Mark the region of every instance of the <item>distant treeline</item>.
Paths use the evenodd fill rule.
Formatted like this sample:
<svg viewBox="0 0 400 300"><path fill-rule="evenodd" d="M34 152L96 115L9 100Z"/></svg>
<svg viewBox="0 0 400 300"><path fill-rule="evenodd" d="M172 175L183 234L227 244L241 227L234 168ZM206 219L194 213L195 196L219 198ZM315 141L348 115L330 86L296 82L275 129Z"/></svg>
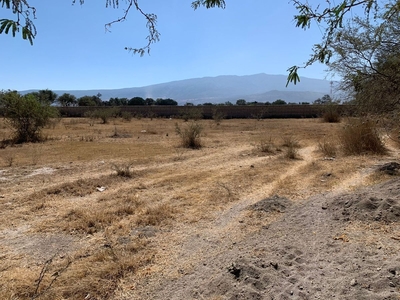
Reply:
<svg viewBox="0 0 400 300"><path fill-rule="evenodd" d="M78 106L81 107L124 106L178 106L178 102L170 98L159 98L155 99L151 98L143 98L138 96L131 98L123 98L113 97L108 100L102 100L100 93L90 96L86 95L78 98L72 94L66 93L59 96L51 90L47 89L25 94L27 95L31 95L38 99L41 103L50 103L57 106L70 107L74 107ZM201 104L197 104L197 106L251 106L274 105L309 105L309 102L289 103L282 99L278 99L272 102L259 102L255 101L249 102L244 99L238 99L235 104L229 101L222 103L216 103L206 102ZM310 104L320 104L337 103L331 99L330 95L326 95L321 98L315 100ZM194 103L186 102L183 106L196 106ZM3 93L8 91L0 91Z"/></svg>
<svg viewBox="0 0 400 300"><path fill-rule="evenodd" d="M129 114L133 117L141 118L143 117L154 118L159 117L170 118L193 119L210 119L218 115L222 118L228 119L233 118L252 118L256 119L275 118L312 118L321 116L324 112L326 107L325 105L274 105L262 106L252 105L240 106L242 105L220 106L215 105L191 106L161 105L138 105L134 106L120 106L112 108L108 106L86 107L57 107L63 117L83 117L88 115L91 111L117 109L120 114ZM351 115L354 110L354 106L350 105L334 105L339 114Z"/></svg>

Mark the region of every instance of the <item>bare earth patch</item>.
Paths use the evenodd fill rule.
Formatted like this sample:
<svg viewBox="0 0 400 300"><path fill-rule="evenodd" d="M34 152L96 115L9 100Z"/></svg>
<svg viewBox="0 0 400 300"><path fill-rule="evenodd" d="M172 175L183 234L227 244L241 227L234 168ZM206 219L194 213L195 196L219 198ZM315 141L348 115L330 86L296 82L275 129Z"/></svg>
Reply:
<svg viewBox="0 0 400 300"><path fill-rule="evenodd" d="M217 127L210 121L200 121L204 129L201 150L179 148L179 137L174 134L175 122L182 124L182 120L144 119L127 122L116 120L110 125L95 124L91 127L86 119L63 119L56 127L45 132L50 138L48 142L0 149L0 157L13 158L0 160L0 295L5 299L299 299L400 299L400 182L397 170L388 172L381 166L398 161L399 150L387 144L391 151L382 156L349 156L325 157L318 146L322 139L333 140L341 124L322 123L317 120L225 120ZM297 141L293 160L288 155L287 140ZM130 170L130 176L118 176L115 165ZM111 138L116 131L127 133L119 139ZM0 126L1 135L6 136L8 130Z"/></svg>

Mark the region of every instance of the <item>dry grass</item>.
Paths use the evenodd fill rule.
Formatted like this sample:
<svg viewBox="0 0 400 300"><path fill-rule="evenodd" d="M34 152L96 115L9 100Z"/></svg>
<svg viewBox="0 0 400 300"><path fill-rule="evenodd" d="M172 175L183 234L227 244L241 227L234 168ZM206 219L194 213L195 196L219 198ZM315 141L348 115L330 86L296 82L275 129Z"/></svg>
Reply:
<svg viewBox="0 0 400 300"><path fill-rule="evenodd" d="M201 138L202 133L203 129L202 125L197 122L192 121L185 124L181 126L179 126L177 122L175 125L175 131L177 135L181 138L181 145L182 147L194 149L198 149L202 147Z"/></svg>
<svg viewBox="0 0 400 300"><path fill-rule="evenodd" d="M322 154L326 157L330 157L331 158L336 156L337 154L337 142L336 144L333 140L329 140L325 139L323 140L318 142L318 148Z"/></svg>
<svg viewBox="0 0 400 300"><path fill-rule="evenodd" d="M367 120L359 119L350 119L347 123L339 133L339 138L342 146L343 152L347 155L358 155L367 153L384 155L387 151L387 150L381 138L380 134L378 130L378 125L376 121L365 119Z"/></svg>
<svg viewBox="0 0 400 300"><path fill-rule="evenodd" d="M182 235L195 236L202 226L209 228L209 223L247 199L262 199L273 194L285 195L296 200L337 187L350 178L360 169L377 162L369 157L341 157L331 161L323 161L311 151L304 155L304 149L315 149L325 136L331 136L341 125L324 123L314 120L272 120L266 119L254 126L254 120L226 120L218 126L213 126L213 120L201 120L196 122L202 129L202 152L177 149L175 145L182 142L181 136L174 135L176 121L165 119L134 119L129 122L118 118L111 124L89 124L88 119L64 119L43 132L52 139L40 145L28 144L0 149L0 218L0 237L3 241L0 247L0 295L5 299L117 299L114 291L134 293L134 283L163 265L160 257L173 257ZM254 155L254 145L260 143L258 151L276 151L275 141L279 140L285 138L280 148L301 151L302 160L279 159L280 155ZM116 139L111 137L116 127L118 133L130 133L129 137ZM7 137L8 129L0 121L0 136ZM3 158L11 153L14 157L11 168ZM113 165L123 171L120 177L110 172ZM126 162L135 162L134 179L123 174L132 174L131 164ZM261 145L260 138L266 131L269 138ZM153 134L142 134L143 129L150 129ZM106 187L102 193L97 187ZM260 223L255 220L247 224Z"/></svg>
<svg viewBox="0 0 400 300"><path fill-rule="evenodd" d="M265 138L260 140L256 145L256 149L262 153L267 154L273 154L276 152L277 148L272 138L273 137L270 137L265 139Z"/></svg>
<svg viewBox="0 0 400 300"><path fill-rule="evenodd" d="M282 147L285 147L286 149L284 152L284 157L288 159L298 159L300 158L298 150L300 148L300 144L297 138L295 138L291 135L287 136L286 135L283 139Z"/></svg>

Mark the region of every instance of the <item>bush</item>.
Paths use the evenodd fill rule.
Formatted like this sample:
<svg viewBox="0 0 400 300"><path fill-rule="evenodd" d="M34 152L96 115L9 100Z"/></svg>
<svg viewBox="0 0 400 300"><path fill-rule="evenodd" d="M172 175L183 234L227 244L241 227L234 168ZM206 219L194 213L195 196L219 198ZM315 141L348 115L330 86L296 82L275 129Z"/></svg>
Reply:
<svg viewBox="0 0 400 300"><path fill-rule="evenodd" d="M182 120L183 118L186 122L190 120L191 119L195 121L196 121L203 118L203 109L199 107L186 107L182 110L181 114Z"/></svg>
<svg viewBox="0 0 400 300"><path fill-rule="evenodd" d="M338 105L336 104L327 104L324 106L324 110L322 115L322 119L324 122L333 123L338 123L341 121L341 117L338 111Z"/></svg>
<svg viewBox="0 0 400 300"><path fill-rule="evenodd" d="M328 141L324 139L321 143L321 140L318 145L320 151L327 157L335 157L337 152L337 147L335 143L331 141Z"/></svg>
<svg viewBox="0 0 400 300"><path fill-rule="evenodd" d="M380 137L377 126L377 122L370 120L352 119L344 126L339 135L340 140L343 150L344 154L349 155L356 155L368 153L375 154L385 154L387 151Z"/></svg>
<svg viewBox="0 0 400 300"><path fill-rule="evenodd" d="M116 171L116 175L122 177L131 178L135 175L134 174L133 170L131 170L133 163L124 163L122 164L113 164L112 167L113 170Z"/></svg>
<svg viewBox="0 0 400 300"><path fill-rule="evenodd" d="M257 146L257 149L262 152L272 154L276 149L276 148L273 141L271 137L268 139L262 139Z"/></svg>
<svg viewBox="0 0 400 300"><path fill-rule="evenodd" d="M292 136L287 136L283 138L283 141L282 146L287 148L286 149L285 154L285 158L292 159L297 159L299 158L298 153L298 148L300 148L300 145L297 139L296 139Z"/></svg>
<svg viewBox="0 0 400 300"><path fill-rule="evenodd" d="M201 142L201 133L203 129L201 125L197 123L192 121L184 125L182 129L176 122L175 126L175 130L177 134L181 137L181 145L186 148L198 149L202 147Z"/></svg>
<svg viewBox="0 0 400 300"><path fill-rule="evenodd" d="M87 111L85 114L85 117L87 117L91 119L99 119L101 120L101 124L107 124L110 118L114 118L118 117L120 113L120 109L118 108L107 108L103 109L99 109L91 111Z"/></svg>
<svg viewBox="0 0 400 300"><path fill-rule="evenodd" d="M8 125L14 129L14 133L13 142L17 143L34 142L38 142L42 140L41 131L51 120L53 118L58 116L58 112L56 108L50 106L50 103L41 102L35 95L31 94L22 96L16 92L8 91L10 92L0 93L0 107L2 107L4 111L4 116Z"/></svg>
<svg viewBox="0 0 400 300"><path fill-rule="evenodd" d="M299 158L298 154L298 150L297 148L293 146L289 146L289 148L288 146L285 152L285 158L292 159L297 159Z"/></svg>
<svg viewBox="0 0 400 300"><path fill-rule="evenodd" d="M220 125L220 124L225 117L226 117L225 113L221 111L216 108L213 108L212 111L212 117L216 125Z"/></svg>
<svg viewBox="0 0 400 300"><path fill-rule="evenodd" d="M133 117L131 113L131 112L126 111L122 111L121 114L121 118L125 121L129 122L131 121Z"/></svg>

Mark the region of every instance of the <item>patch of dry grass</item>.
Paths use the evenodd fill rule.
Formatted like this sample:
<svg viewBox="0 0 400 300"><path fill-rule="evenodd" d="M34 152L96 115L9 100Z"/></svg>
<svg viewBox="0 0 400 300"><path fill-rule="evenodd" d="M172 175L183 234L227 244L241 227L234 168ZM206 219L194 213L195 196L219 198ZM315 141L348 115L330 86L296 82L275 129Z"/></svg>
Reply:
<svg viewBox="0 0 400 300"><path fill-rule="evenodd" d="M365 119L350 119L340 132L339 137L342 146L343 152L347 155L358 155L368 153L374 154L378 154L382 155L387 153L387 149L383 143L378 129L378 125L376 121Z"/></svg>
<svg viewBox="0 0 400 300"><path fill-rule="evenodd" d="M318 148L321 153L326 157L330 157L331 158L336 156L337 154L337 144L335 141L331 140L323 139L323 140L318 142Z"/></svg>

